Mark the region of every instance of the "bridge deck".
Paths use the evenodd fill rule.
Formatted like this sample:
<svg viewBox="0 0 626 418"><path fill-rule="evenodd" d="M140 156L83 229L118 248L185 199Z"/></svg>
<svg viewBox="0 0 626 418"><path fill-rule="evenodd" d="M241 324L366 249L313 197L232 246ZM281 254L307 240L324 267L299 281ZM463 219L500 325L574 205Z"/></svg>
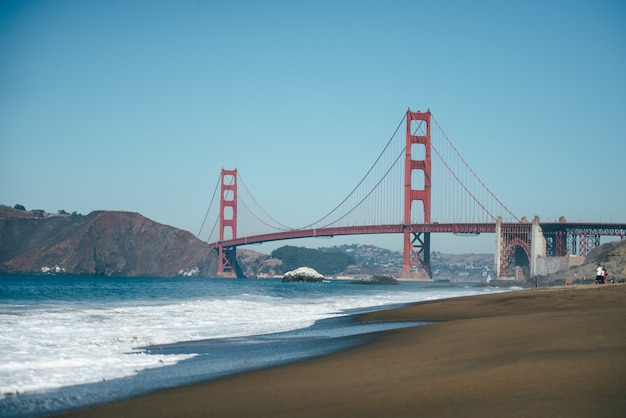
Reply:
<svg viewBox="0 0 626 418"><path fill-rule="evenodd" d="M408 225L398 224L376 225L337 227L312 229L292 230L238 238L208 244L213 248L217 248L220 244L224 247L229 247L290 239L320 237L328 237L346 235L365 235L402 233L406 230L413 233L442 233L465 234L495 233L496 223L431 223L429 224L412 224ZM598 223L571 223L556 222L552 223L539 223L544 231L562 231L570 233L587 233L591 235L605 235L626 237L626 224ZM531 228L532 223L502 223L504 231L510 227L524 227Z"/></svg>

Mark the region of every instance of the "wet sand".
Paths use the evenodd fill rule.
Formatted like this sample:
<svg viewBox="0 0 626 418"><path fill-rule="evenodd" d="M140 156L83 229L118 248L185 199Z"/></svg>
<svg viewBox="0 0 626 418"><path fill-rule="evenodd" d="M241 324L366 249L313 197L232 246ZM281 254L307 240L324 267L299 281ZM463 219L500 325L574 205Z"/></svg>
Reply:
<svg viewBox="0 0 626 418"><path fill-rule="evenodd" d="M360 321L433 321L432 324L383 332L372 342L343 352L291 364L227 377L199 384L177 388L72 413L66 416L86 417L377 417L626 417L626 285L590 285L528 290L436 301L362 315Z"/></svg>

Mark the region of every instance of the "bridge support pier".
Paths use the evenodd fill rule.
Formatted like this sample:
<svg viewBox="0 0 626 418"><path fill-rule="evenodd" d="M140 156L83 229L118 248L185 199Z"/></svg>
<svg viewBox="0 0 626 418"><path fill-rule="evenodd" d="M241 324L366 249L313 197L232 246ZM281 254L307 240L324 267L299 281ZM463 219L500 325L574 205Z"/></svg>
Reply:
<svg viewBox="0 0 626 418"><path fill-rule="evenodd" d="M509 224L503 225L501 216L497 218L495 232L495 256L494 261L496 278L503 280L516 280L527 279L536 276L539 270L538 266L538 262L546 258L546 241L540 223L539 217L535 216L532 223L524 222L516 224Z"/></svg>
<svg viewBox="0 0 626 418"><path fill-rule="evenodd" d="M217 249L218 253L218 271L217 273L218 277L228 277L235 278L237 277L236 260L236 247L232 246L230 247L226 247L220 244Z"/></svg>
<svg viewBox="0 0 626 418"><path fill-rule="evenodd" d="M530 277L538 276L538 266L539 258L545 259L546 255L546 240L543 233L540 223L539 217L535 216L532 223L531 230L531 243L530 266Z"/></svg>
<svg viewBox="0 0 626 418"><path fill-rule="evenodd" d="M495 261L496 277L501 280L515 280L530 276L531 249L532 245L531 242L532 236L530 223L524 222L513 224L503 224L501 217L498 217L496 224L496 236Z"/></svg>
<svg viewBox="0 0 626 418"><path fill-rule="evenodd" d="M431 233L418 233L410 232L405 229L404 234L404 260L403 265L402 278L418 280L430 280L430 237Z"/></svg>
<svg viewBox="0 0 626 418"><path fill-rule="evenodd" d="M496 221L495 232L495 238L494 261L494 266L495 278L499 280L501 276L501 269L502 265L501 262L502 254L501 250L502 246L502 217L499 215Z"/></svg>

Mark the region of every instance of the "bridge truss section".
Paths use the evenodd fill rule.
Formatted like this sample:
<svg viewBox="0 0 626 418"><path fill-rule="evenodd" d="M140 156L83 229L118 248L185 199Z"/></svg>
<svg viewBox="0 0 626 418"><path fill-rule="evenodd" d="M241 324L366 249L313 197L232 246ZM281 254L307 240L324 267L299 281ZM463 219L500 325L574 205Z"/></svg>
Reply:
<svg viewBox="0 0 626 418"><path fill-rule="evenodd" d="M618 237L622 240L626 238L626 224L581 223L573 223L560 222L556 223L542 223L541 226L546 242L546 256L561 257L572 255L586 256L590 250L600 245L600 238L603 236L611 236Z"/></svg>

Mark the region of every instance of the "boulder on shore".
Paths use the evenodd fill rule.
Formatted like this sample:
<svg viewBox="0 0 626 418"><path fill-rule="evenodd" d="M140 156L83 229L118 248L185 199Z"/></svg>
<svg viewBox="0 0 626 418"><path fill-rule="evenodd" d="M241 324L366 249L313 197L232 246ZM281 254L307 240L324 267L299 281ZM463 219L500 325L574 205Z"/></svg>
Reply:
<svg viewBox="0 0 626 418"><path fill-rule="evenodd" d="M381 275L376 275L366 279L359 280L350 283L353 284L357 284L378 285L398 285L399 281L391 276Z"/></svg>
<svg viewBox="0 0 626 418"><path fill-rule="evenodd" d="M320 282L325 280L324 276L319 273L314 269L309 267L300 267L296 269L288 272L283 275L282 282L298 282L302 281L307 282Z"/></svg>

